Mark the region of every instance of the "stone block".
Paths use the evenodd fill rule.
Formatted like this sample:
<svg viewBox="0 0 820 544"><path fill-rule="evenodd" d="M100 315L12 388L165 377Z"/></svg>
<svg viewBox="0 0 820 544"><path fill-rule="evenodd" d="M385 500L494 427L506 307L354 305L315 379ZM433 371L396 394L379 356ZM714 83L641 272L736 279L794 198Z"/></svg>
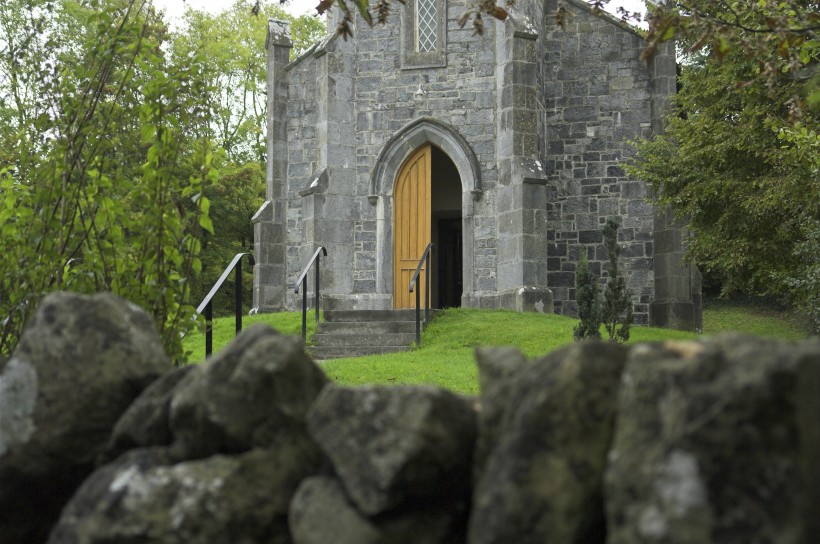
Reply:
<svg viewBox="0 0 820 544"><path fill-rule="evenodd" d="M558 287L574 288L575 284L575 275L570 272L550 272L548 275L548 284L551 289Z"/></svg>
<svg viewBox="0 0 820 544"><path fill-rule="evenodd" d="M111 293L88 296L65 292L55 292L46 296L32 314L10 358L0 364L0 542L44 542L61 509L94 466L119 418L146 387L172 368L152 317L137 306Z"/></svg>
<svg viewBox="0 0 820 544"><path fill-rule="evenodd" d="M668 343L664 345L645 345L632 350L624 372L615 437L609 457L605 490L607 497L607 542L614 544L637 542L658 543L720 542L726 544L786 540L802 544L814 541L817 525L817 462L820 452L816 419L820 413L816 390L808 392L820 382L820 346L818 342L786 345L767 340L737 335L723 335L703 343Z"/></svg>
<svg viewBox="0 0 820 544"><path fill-rule="evenodd" d="M573 345L529 364L512 363L511 368L497 374L492 393L482 400L489 405L481 412L493 417L481 428L490 428L494 444L479 444L491 452L477 480L467 540L471 544L497 544L539 542L566 542L603 543L606 537L603 492L603 477L616 414L620 377L627 351L621 346L587 343ZM486 372L487 362L479 365L479 372Z"/></svg>
<svg viewBox="0 0 820 544"><path fill-rule="evenodd" d="M353 293L371 293L375 292L376 288L376 284L375 280L353 280Z"/></svg>
<svg viewBox="0 0 820 544"><path fill-rule="evenodd" d="M603 242L603 235L601 230L597 229L593 230L578 231L578 239L579 243L586 244L595 244Z"/></svg>
<svg viewBox="0 0 820 544"><path fill-rule="evenodd" d="M469 402L445 390L424 386L349 388L329 386L322 392L307 417L309 432L331 461L349 497L361 512L370 515L378 514L414 500L462 500L464 491L459 484L470 477L470 462L476 438L475 414Z"/></svg>

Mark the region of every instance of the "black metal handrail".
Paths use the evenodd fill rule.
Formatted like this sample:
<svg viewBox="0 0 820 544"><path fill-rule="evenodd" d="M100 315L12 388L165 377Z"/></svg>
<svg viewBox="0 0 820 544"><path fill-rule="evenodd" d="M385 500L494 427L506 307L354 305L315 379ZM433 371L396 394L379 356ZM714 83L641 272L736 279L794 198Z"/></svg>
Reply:
<svg viewBox="0 0 820 544"><path fill-rule="evenodd" d="M210 291L196 309L196 315L201 314L204 309L206 325L205 337L206 347L206 357L211 354L213 345L212 338L213 321L212 300L223 284L232 270L236 269L235 278L235 312L236 334L242 331L242 271L241 258L247 255L250 266L254 266L255 262L253 254L249 252L236 254L228 266L214 285Z"/></svg>
<svg viewBox="0 0 820 544"><path fill-rule="evenodd" d="M409 292L413 293L423 265L425 270L425 283L426 287L425 306L425 327L429 323L430 291L430 269L429 260L431 251L435 251L435 244L430 242L427 246L422 256L419 261L418 265L409 285ZM416 296L415 314L416 320L416 344L420 346L420 335L421 331L420 316L420 289L415 290Z"/></svg>
<svg viewBox="0 0 820 544"><path fill-rule="evenodd" d="M306 341L306 321L307 299L307 275L309 270L315 261L316 262L315 275L315 320L318 325L319 321L320 280L320 253L327 257L327 252L324 246L320 246L316 251L306 266L297 280L294 292L298 295L300 286L302 286L302 335L303 341Z"/></svg>

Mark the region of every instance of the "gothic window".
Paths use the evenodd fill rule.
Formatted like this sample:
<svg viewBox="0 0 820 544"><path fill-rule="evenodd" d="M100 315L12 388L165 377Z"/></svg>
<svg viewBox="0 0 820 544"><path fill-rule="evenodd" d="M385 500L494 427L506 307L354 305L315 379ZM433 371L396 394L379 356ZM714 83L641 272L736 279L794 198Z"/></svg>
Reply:
<svg viewBox="0 0 820 544"><path fill-rule="evenodd" d="M439 67L446 65L446 0L407 0L402 13L402 68L416 68Z"/></svg>
<svg viewBox="0 0 820 544"><path fill-rule="evenodd" d="M432 52L436 50L436 0L416 0L416 52Z"/></svg>

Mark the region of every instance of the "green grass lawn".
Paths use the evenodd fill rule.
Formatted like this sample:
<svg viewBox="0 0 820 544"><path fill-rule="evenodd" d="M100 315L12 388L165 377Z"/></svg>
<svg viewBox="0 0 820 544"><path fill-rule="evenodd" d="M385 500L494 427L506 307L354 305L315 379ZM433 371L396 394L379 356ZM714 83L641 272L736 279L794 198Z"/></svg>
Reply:
<svg viewBox="0 0 820 544"><path fill-rule="evenodd" d="M252 316L244 316L242 323L244 329L258 323L266 324L285 334L292 335L301 335L301 312L282 312L278 313L261 314ZM214 318L212 339L214 352L227 345L232 341L236 334L235 317ZM205 358L205 331L192 333L183 338L183 348L190 353L189 362L199 362ZM309 313L307 321L307 331L310 336L315 330L314 315Z"/></svg>
<svg viewBox="0 0 820 544"><path fill-rule="evenodd" d="M721 331L734 330L758 336L765 336L788 340L799 340L805 338L807 334L805 328L800 325L799 321L787 312L771 305L756 301L735 301L707 300L704 305L704 334L713 335Z"/></svg>
<svg viewBox="0 0 820 544"><path fill-rule="evenodd" d="M514 346L530 357L538 357L572 341L572 330L578 320L569 317L497 310L449 309L439 313L423 334L421 347L402 353L325 361L321 366L335 382L350 385L381 383L386 384L435 384L466 394L478 393L477 374L473 353L477 346ZM785 315L758 305L721 303L710 303L704 309L704 333L709 335L729 329L751 334L793 340L805 337L805 332ZM301 334L301 314L296 312L259 315L244 319L246 326L260 321L288 334ZM697 334L649 327L633 327L630 343L697 338ZM214 339L215 350L229 343L234 334L234 318L216 319ZM197 361L204 357L204 338L199 334L185 338L185 345L196 354L190 360Z"/></svg>

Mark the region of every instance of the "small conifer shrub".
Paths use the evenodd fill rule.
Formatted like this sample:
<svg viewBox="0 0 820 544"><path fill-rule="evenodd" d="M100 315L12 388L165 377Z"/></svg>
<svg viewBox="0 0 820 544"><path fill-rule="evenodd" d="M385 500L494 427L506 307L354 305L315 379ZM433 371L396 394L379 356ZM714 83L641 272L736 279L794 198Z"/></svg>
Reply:
<svg viewBox="0 0 820 544"><path fill-rule="evenodd" d="M633 306L631 296L626 286L625 280L618 269L618 262L620 251L617 241L617 235L618 225L611 217L606 223L603 230L604 244L608 254L609 262L608 270L609 276L604 292L603 301L601 305L601 319L609 336L610 341L628 341L630 334L630 328L633 322Z"/></svg>
<svg viewBox="0 0 820 544"><path fill-rule="evenodd" d="M587 338L601 338L600 325L603 323L611 342L628 342L633 321L633 308L631 296L626 287L625 281L618 268L620 249L617 242L618 225L613 219L609 219L603 229L604 245L607 251L609 262L608 269L609 277L601 300L597 277L589 269L589 264L586 248L582 249L576 273L576 300L579 322L573 330L575 341Z"/></svg>
<svg viewBox="0 0 820 544"><path fill-rule="evenodd" d="M576 273L576 300L579 322L573 330L575 341L587 338L600 338L601 311L600 313L598 279L589 269L588 257L586 248L581 248L580 261Z"/></svg>

